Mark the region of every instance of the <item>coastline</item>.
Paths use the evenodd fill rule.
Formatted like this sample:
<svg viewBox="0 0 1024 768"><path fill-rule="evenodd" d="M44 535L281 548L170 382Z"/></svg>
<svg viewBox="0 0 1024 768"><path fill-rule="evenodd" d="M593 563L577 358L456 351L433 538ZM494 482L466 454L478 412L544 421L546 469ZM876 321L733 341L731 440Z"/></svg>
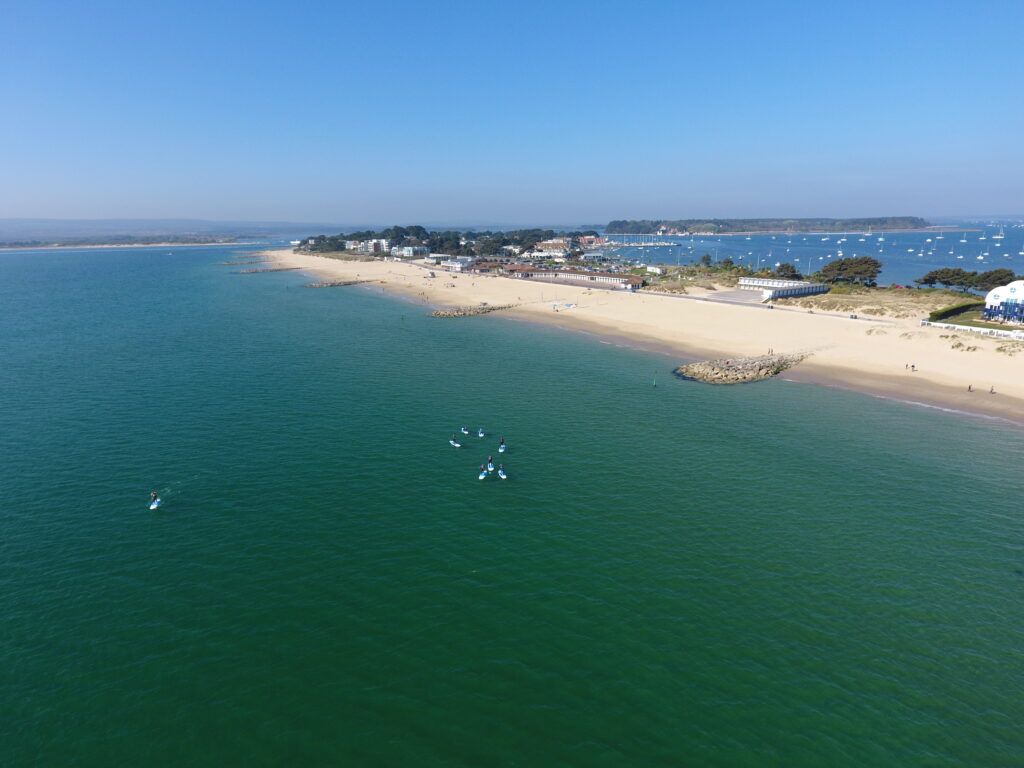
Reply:
<svg viewBox="0 0 1024 768"><path fill-rule="evenodd" d="M1021 361L995 350L1000 342L989 338L964 334L960 339L976 349L967 353L952 345L947 330L919 326L917 320L872 319L797 312L774 312L761 305L741 305L710 301L679 301L671 297L645 293L638 294L485 275L453 274L435 270L436 278L429 278L429 269L406 262L341 261L279 249L260 253L268 259L328 279L368 279L377 282L383 290L439 307L490 304L519 304L500 313L504 317L557 326L692 361L718 357L758 355L770 348L783 353L811 352L810 358L784 374L786 380L847 389L909 404L1002 419L1024 426L1024 382L1019 374Z"/></svg>
<svg viewBox="0 0 1024 768"><path fill-rule="evenodd" d="M218 242L184 243L165 242L153 243L94 244L84 245L49 245L27 246L0 246L0 251L83 249L135 248L160 247L184 247L257 245L258 241L240 241L238 242Z"/></svg>

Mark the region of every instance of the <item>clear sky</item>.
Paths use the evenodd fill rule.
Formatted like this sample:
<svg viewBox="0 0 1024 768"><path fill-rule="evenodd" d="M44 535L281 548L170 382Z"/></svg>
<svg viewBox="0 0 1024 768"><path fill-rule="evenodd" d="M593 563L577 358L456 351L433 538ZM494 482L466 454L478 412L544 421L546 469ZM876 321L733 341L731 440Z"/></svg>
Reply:
<svg viewBox="0 0 1024 768"><path fill-rule="evenodd" d="M0 104L0 217L181 217L362 223L603 223L611 218L1024 213L1024 1L754 2L556 2L311 2L191 0L161 3L0 0Z"/></svg>

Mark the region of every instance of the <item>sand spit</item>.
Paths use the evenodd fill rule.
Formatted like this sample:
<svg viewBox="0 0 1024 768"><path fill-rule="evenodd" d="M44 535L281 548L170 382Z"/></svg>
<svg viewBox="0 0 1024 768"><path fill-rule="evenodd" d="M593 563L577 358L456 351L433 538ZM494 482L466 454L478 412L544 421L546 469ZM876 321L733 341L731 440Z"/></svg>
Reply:
<svg viewBox="0 0 1024 768"><path fill-rule="evenodd" d="M770 351L783 356L813 352L813 356L785 375L787 379L848 388L901 401L923 403L953 410L998 416L1024 425L1024 376L1020 375L1021 365L999 340L972 335L970 344L957 346L949 331L920 326L917 318L876 319L829 315L794 309L772 311L760 304L742 305L711 301L687 301L668 295L589 289L584 287L486 275L452 274L406 262L353 262L328 259L284 249L260 254L280 265L303 270L323 280L368 280L381 283L381 290L397 293L434 308L481 305L519 305L500 314L511 318L539 322L657 347L683 359L704 360L762 356Z"/></svg>

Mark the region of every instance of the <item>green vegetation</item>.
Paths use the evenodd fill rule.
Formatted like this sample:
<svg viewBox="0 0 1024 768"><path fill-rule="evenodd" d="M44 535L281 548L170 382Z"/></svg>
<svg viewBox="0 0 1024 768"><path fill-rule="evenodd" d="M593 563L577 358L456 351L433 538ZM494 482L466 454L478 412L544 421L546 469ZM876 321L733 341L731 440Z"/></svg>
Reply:
<svg viewBox="0 0 1024 768"><path fill-rule="evenodd" d="M1005 268L996 269L981 273L975 272L970 272L957 268L944 268L929 272L915 282L922 285L941 285L966 291L973 289L988 291L1018 279L1024 279L1015 275L1012 270Z"/></svg>
<svg viewBox="0 0 1024 768"><path fill-rule="evenodd" d="M984 301L971 301L958 304L933 311L929 313L928 319L933 322L945 321L968 312L969 311L977 311L985 306Z"/></svg>
<svg viewBox="0 0 1024 768"><path fill-rule="evenodd" d="M501 254L505 247L513 247L524 251L532 251L539 242L557 237L577 238L596 235L594 230L568 232L557 232L553 230L530 229L502 232L480 231L430 231L421 226L396 226L378 231L368 230L330 236L322 235L304 239L299 249L316 253L344 251L346 241L358 241L380 239L387 239L392 247L426 247L433 253L463 256L493 256Z"/></svg>
<svg viewBox="0 0 1024 768"><path fill-rule="evenodd" d="M758 232L840 232L876 230L921 229L931 225L922 218L909 216L905 217L890 217L839 219L812 218L804 219L701 219L667 220L613 220L605 227L608 234L648 234L664 230L668 231L712 234Z"/></svg>
<svg viewBox="0 0 1024 768"><path fill-rule="evenodd" d="M827 263L820 272L816 273L815 277L826 283L848 282L869 286L873 286L883 266L877 259L866 257L843 258Z"/></svg>
<svg viewBox="0 0 1024 768"><path fill-rule="evenodd" d="M982 314L981 309L972 309L940 321L959 326L965 326L985 329L1008 330L1013 326L985 321Z"/></svg>
<svg viewBox="0 0 1024 768"><path fill-rule="evenodd" d="M775 276L781 279L794 280L799 280L803 277L794 265L787 263L781 263L775 270Z"/></svg>

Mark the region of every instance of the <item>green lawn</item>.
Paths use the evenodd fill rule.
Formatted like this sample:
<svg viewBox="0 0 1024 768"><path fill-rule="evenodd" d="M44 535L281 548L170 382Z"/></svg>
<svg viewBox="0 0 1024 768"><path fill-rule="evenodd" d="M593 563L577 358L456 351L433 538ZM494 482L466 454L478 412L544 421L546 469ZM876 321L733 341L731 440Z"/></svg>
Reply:
<svg viewBox="0 0 1024 768"><path fill-rule="evenodd" d="M982 310L971 310L946 318L940 322L971 327L987 329L1004 330L1023 330L1024 326L1019 326L987 322L982 319Z"/></svg>

